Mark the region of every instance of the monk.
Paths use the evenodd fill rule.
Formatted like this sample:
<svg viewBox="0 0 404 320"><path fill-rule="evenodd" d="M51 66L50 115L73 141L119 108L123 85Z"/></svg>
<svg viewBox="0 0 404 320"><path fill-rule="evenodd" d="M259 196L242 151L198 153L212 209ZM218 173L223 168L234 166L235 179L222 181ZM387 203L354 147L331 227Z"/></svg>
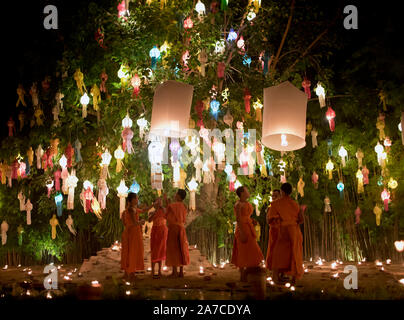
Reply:
<svg viewBox="0 0 404 320"><path fill-rule="evenodd" d="M303 269L302 245L303 239L299 224L303 223L303 214L296 202L289 197L292 192L292 187L288 182L281 185L281 198L274 202L272 204L269 211L269 220L274 219L280 219L280 227L278 236L275 245L274 244L271 268L273 272L273 281L278 284L282 284L279 277L279 272L282 272L292 276L292 284L295 284L296 280L301 278L304 272Z"/></svg>
<svg viewBox="0 0 404 320"><path fill-rule="evenodd" d="M121 249L121 267L125 272L124 278L127 280L135 280L135 272L144 270L144 253L142 231L141 227L144 223L144 220L140 220L139 216L144 210L138 208L138 198L136 193L129 193L126 202L126 209L122 214L121 218L125 227L122 234ZM150 206L147 210L151 208Z"/></svg>
<svg viewBox="0 0 404 320"><path fill-rule="evenodd" d="M240 268L240 281L245 282L247 279L247 274L248 268L258 268L264 259L260 248L256 240L255 228L253 226L251 216L253 209L252 205L247 200L250 196L248 189L246 187L241 186L236 191L239 200L235 205L234 210L237 222L234 241L231 263Z"/></svg>
<svg viewBox="0 0 404 320"><path fill-rule="evenodd" d="M280 225L280 219L278 218L274 218L270 219L269 216L270 211L270 207L268 207L266 218L266 220L269 226L270 226L268 239L268 243L266 259L266 266L270 271L272 268L272 264L273 250L279 233ZM272 191L272 203L273 203L281 197L279 188Z"/></svg>
<svg viewBox="0 0 404 320"><path fill-rule="evenodd" d="M161 277L161 271L162 261L166 260L166 247L167 241L168 229L166 225L166 210L162 206L162 202L160 197L156 201L154 206L156 210L150 214L148 221L153 223L151 231L150 243L151 251L151 259L152 267L151 274L154 279ZM154 273L156 262L158 265L158 275L155 275L155 271Z"/></svg>
<svg viewBox="0 0 404 320"><path fill-rule="evenodd" d="M186 191L179 188L175 196L175 202L167 205L166 216L168 228L166 262L166 266L172 267L172 273L169 277L184 277L183 268L184 265L188 265L190 261L189 254L189 247L185 229L185 225L187 212L187 209L183 202L186 197ZM163 195L167 203L168 203L166 195ZM177 271L177 267L179 267L179 274Z"/></svg>

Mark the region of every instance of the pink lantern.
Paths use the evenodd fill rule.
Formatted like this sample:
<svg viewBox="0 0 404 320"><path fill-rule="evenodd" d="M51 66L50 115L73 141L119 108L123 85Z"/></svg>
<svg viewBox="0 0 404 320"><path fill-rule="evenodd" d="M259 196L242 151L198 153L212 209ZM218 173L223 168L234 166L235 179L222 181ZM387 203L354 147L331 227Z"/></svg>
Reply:
<svg viewBox="0 0 404 320"><path fill-rule="evenodd" d="M140 90L141 80L137 73L131 79L131 83L133 87L133 91L132 96L135 97L135 96L138 97Z"/></svg>
<svg viewBox="0 0 404 320"><path fill-rule="evenodd" d="M154 95L151 122L150 134L158 136L173 137L177 138L186 136L189 125L190 111L193 93L193 86L176 81L170 80L161 84L156 87Z"/></svg>
<svg viewBox="0 0 404 320"><path fill-rule="evenodd" d="M318 184L318 178L319 178L317 173L314 171L312 175L312 181L314 185L314 186L317 190Z"/></svg>
<svg viewBox="0 0 404 320"><path fill-rule="evenodd" d="M363 184L365 185L369 184L369 171L365 165L362 170L363 178Z"/></svg>
<svg viewBox="0 0 404 320"><path fill-rule="evenodd" d="M385 188L381 194L381 197L384 203L384 209L387 213L388 209L388 203L390 199L390 192L386 191L388 190L386 189Z"/></svg>
<svg viewBox="0 0 404 320"><path fill-rule="evenodd" d="M326 117L329 123L330 130L333 132L335 129L335 122L334 118L336 117L335 111L329 106L327 111L326 113Z"/></svg>
<svg viewBox="0 0 404 320"><path fill-rule="evenodd" d="M304 79L302 83L302 87L304 88L304 91L307 95L308 99L311 99L311 92L310 88L311 84L310 80L308 80L305 76Z"/></svg>
<svg viewBox="0 0 404 320"><path fill-rule="evenodd" d="M306 145L305 137L306 131L306 121L307 95L293 85L288 80L278 85L264 89L264 108L262 132L262 143L268 148L279 151L290 151L302 148Z"/></svg>
<svg viewBox="0 0 404 320"><path fill-rule="evenodd" d="M190 17L189 17L185 19L184 22L183 27L184 25L184 29L191 29L193 27L193 23Z"/></svg>

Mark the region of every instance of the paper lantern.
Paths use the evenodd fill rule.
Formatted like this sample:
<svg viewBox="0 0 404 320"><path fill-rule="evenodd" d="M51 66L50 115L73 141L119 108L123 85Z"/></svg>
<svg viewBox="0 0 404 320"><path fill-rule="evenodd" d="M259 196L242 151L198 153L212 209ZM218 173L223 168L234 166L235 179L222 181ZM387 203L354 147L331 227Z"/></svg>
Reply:
<svg viewBox="0 0 404 320"><path fill-rule="evenodd" d="M359 168L356 174L356 178L358 179L358 185L357 190L358 194L363 193L364 191L363 172L362 174L362 172Z"/></svg>
<svg viewBox="0 0 404 320"><path fill-rule="evenodd" d="M359 224L360 222L360 216L362 213L360 208L358 207L360 206L358 206L355 211L355 215L356 219L355 224Z"/></svg>
<svg viewBox="0 0 404 320"><path fill-rule="evenodd" d="M199 0L198 0L197 5L196 3L195 9L198 14L199 17L203 16L205 14L206 10L205 5Z"/></svg>
<svg viewBox="0 0 404 320"><path fill-rule="evenodd" d="M59 193L54 197L56 198L54 198L57 209L57 216L60 217L62 216L62 207L63 195L60 193Z"/></svg>
<svg viewBox="0 0 404 320"><path fill-rule="evenodd" d="M106 198L109 193L109 189L107 185L107 183L105 179L100 178L97 183L98 191L98 200L101 209L106 209ZM94 211L94 206L93 209Z"/></svg>
<svg viewBox="0 0 404 320"><path fill-rule="evenodd" d="M120 181L120 185L117 188L117 194L120 199L120 218L122 217L122 213L125 209L125 199L128 195L128 188L125 184L125 182L123 179Z"/></svg>
<svg viewBox="0 0 404 320"><path fill-rule="evenodd" d="M253 10L252 8L249 13L247 15L247 19L248 21L252 21L254 18L255 20L256 14Z"/></svg>
<svg viewBox="0 0 404 320"><path fill-rule="evenodd" d="M335 120L336 114L334 110L329 106L326 113L326 117L329 123L329 127L332 132L334 132L335 128Z"/></svg>
<svg viewBox="0 0 404 320"><path fill-rule="evenodd" d="M379 165L382 165L382 154L384 151L384 147L378 142L374 149L377 154L377 157Z"/></svg>
<svg viewBox="0 0 404 320"><path fill-rule="evenodd" d="M324 211L327 212L331 212L330 200L328 196L327 195L324 199L325 208Z"/></svg>
<svg viewBox="0 0 404 320"><path fill-rule="evenodd" d="M310 88L311 84L310 80L308 80L305 76L304 79L302 83L302 87L304 88L304 92L305 92L309 100L310 98L311 100L311 92Z"/></svg>
<svg viewBox="0 0 404 320"><path fill-rule="evenodd" d="M377 205L376 205L373 210L374 215L375 213L376 219L376 225L379 226L380 226L380 222L382 213L382 209Z"/></svg>
<svg viewBox="0 0 404 320"><path fill-rule="evenodd" d="M154 70L156 67L157 62L160 57L160 50L156 47L158 46L155 46L150 50L149 55L151 58L151 68Z"/></svg>
<svg viewBox="0 0 404 320"><path fill-rule="evenodd" d="M134 180L128 192L131 193L137 193L135 194L139 193L140 189L140 185L135 181L137 180Z"/></svg>
<svg viewBox="0 0 404 320"><path fill-rule="evenodd" d="M396 189L398 186L398 182L396 180L391 177L388 183L388 187L391 189Z"/></svg>
<svg viewBox="0 0 404 320"><path fill-rule="evenodd" d="M75 170L73 169L67 180L68 193L67 208L69 210L73 210L74 208L74 190L77 186L78 179L75 175Z"/></svg>
<svg viewBox="0 0 404 320"><path fill-rule="evenodd" d="M388 203L390 199L390 192L386 191L388 190L386 189L385 188L381 194L381 197L384 203L384 209L387 213L388 209L389 211L388 207Z"/></svg>
<svg viewBox="0 0 404 320"><path fill-rule="evenodd" d="M315 89L316 94L319 98L320 107L322 108L326 106L325 99L325 90L322 86L320 82L317 85L317 87Z"/></svg>
<svg viewBox="0 0 404 320"><path fill-rule="evenodd" d="M127 114L125 118L122 121L123 130L121 134L121 135L123 139L123 150L128 152L128 154L132 154L134 150L131 141L133 137L133 131L129 128L131 128L133 123L128 114Z"/></svg>
<svg viewBox="0 0 404 320"><path fill-rule="evenodd" d="M402 143L404 146L404 129L403 131L404 123L404 112L402 112L401 117L401 121L399 125L399 130L401 131Z"/></svg>
<svg viewBox="0 0 404 320"><path fill-rule="evenodd" d="M219 101L215 100L212 100L210 103L210 105L211 113L215 119L216 120L218 120L218 116L220 104Z"/></svg>
<svg viewBox="0 0 404 320"><path fill-rule="evenodd" d="M314 185L314 188L317 189L318 187L318 178L319 180L318 174L314 171L312 175L312 181Z"/></svg>
<svg viewBox="0 0 404 320"><path fill-rule="evenodd" d="M339 155L341 158L342 166L345 167L346 165L346 163L345 158L346 158L348 154L346 149L342 146L341 147L339 150Z"/></svg>
<svg viewBox="0 0 404 320"><path fill-rule="evenodd" d="M218 54L223 54L225 52L225 48L226 46L224 40L220 40L216 42L215 47L215 53Z"/></svg>
<svg viewBox="0 0 404 320"><path fill-rule="evenodd" d="M139 135L142 140L145 132L145 128L147 128L148 122L145 118L140 118L137 120L137 124L139 127Z"/></svg>
<svg viewBox="0 0 404 320"><path fill-rule="evenodd" d="M131 79L131 83L133 88L132 97L137 97L139 94L140 90L141 80L137 73Z"/></svg>
<svg viewBox="0 0 404 320"><path fill-rule="evenodd" d="M231 42L237 39L237 33L233 30L235 29L231 28L228 35L227 40L227 41Z"/></svg>
<svg viewBox="0 0 404 320"><path fill-rule="evenodd" d="M87 116L87 106L89 102L90 99L86 92L85 92L83 96L80 98L80 102L82 105L82 118L86 118Z"/></svg>
<svg viewBox="0 0 404 320"><path fill-rule="evenodd" d="M26 216L27 221L27 225L31 225L31 212L33 208L33 206L29 198L25 204Z"/></svg>
<svg viewBox="0 0 404 320"><path fill-rule="evenodd" d="M244 36L240 36L239 40L237 42L237 46L240 50L240 53L243 54L245 53L245 41L243 37Z"/></svg>
<svg viewBox="0 0 404 320"><path fill-rule="evenodd" d="M116 170L117 174L118 173L122 170L122 160L124 157L124 150L123 152L122 148L120 144L117 149L114 152L114 156L117 161Z"/></svg>
<svg viewBox="0 0 404 320"><path fill-rule="evenodd" d="M259 204L262 199L259 194L253 199L253 202L255 206L256 215L259 216L260 216L259 205Z"/></svg>
<svg viewBox="0 0 404 320"><path fill-rule="evenodd" d="M100 179L107 179L107 177L110 177L108 169L108 167L112 158L112 156L109 152L107 148L106 150L101 156L102 160L101 164Z"/></svg>
<svg viewBox="0 0 404 320"><path fill-rule="evenodd" d="M332 178L332 172L334 168L334 164L332 163L331 159L329 159L326 165L326 169L328 172L330 181Z"/></svg>
<svg viewBox="0 0 404 320"><path fill-rule="evenodd" d="M48 190L48 198L50 198L51 191L54 185L54 181L50 179L50 181L49 179L46 183L46 186Z"/></svg>
<svg viewBox="0 0 404 320"><path fill-rule="evenodd" d="M192 178L187 184L190 192L190 197L189 208L193 211L195 211L196 207L195 194L196 189L197 191L198 184L195 179L196 178Z"/></svg>
<svg viewBox="0 0 404 320"><path fill-rule="evenodd" d="M153 102L150 133L157 136L174 137L178 138L186 136L189 123L190 111L192 100L193 90L193 86L176 81L170 80L161 84L156 87Z"/></svg>
<svg viewBox="0 0 404 320"><path fill-rule="evenodd" d="M191 18L189 17L187 17L184 21L183 25L184 29L191 29L193 26L193 22Z"/></svg>
<svg viewBox="0 0 404 320"><path fill-rule="evenodd" d="M337 184L337 189L338 189L340 193L340 197L343 198L344 183L341 181Z"/></svg>
<svg viewBox="0 0 404 320"><path fill-rule="evenodd" d="M264 110L262 132L262 143L268 148L279 151L290 151L302 148L306 145L305 139L307 98L306 94L295 87L290 82L286 81L278 85L264 89Z"/></svg>
<svg viewBox="0 0 404 320"><path fill-rule="evenodd" d="M395 241L394 243L395 247L398 252L403 252L404 250L404 240L400 240L402 241Z"/></svg>

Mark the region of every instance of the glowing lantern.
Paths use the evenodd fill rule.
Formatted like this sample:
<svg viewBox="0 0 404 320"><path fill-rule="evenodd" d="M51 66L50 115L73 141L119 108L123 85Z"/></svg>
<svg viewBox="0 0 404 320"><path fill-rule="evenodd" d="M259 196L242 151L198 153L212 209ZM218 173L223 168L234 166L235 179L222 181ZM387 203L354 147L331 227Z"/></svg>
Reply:
<svg viewBox="0 0 404 320"><path fill-rule="evenodd" d="M253 103L253 108L255 109L256 115L256 121L262 122L262 111L261 111L263 107L262 103L261 103L260 99L257 99L257 101ZM267 88L263 90L265 95L265 90L270 88Z"/></svg>
<svg viewBox="0 0 404 320"><path fill-rule="evenodd" d="M57 216L60 217L62 216L62 207L63 195L60 193L56 195L54 199L56 204L57 210Z"/></svg>
<svg viewBox="0 0 404 320"><path fill-rule="evenodd" d="M253 199L253 202L255 206L256 215L259 216L260 216L259 205L259 203L262 199L259 194Z"/></svg>
<svg viewBox="0 0 404 320"><path fill-rule="evenodd" d="M375 213L376 219L376 225L379 226L380 226L381 217L382 213L382 209L376 204L376 205L373 210L374 215Z"/></svg>
<svg viewBox="0 0 404 320"><path fill-rule="evenodd" d="M204 4L199 0L198 0L197 5L196 3L195 9L198 14L199 17L201 17L206 13L206 9Z"/></svg>
<svg viewBox="0 0 404 320"><path fill-rule="evenodd" d="M117 188L117 194L120 199L120 218L122 217L122 213L125 209L125 199L128 195L128 188L125 184L125 181L122 179L119 186Z"/></svg>
<svg viewBox="0 0 404 320"><path fill-rule="evenodd" d="M111 154L109 152L107 148L106 150L101 156L102 160L101 164L102 168L100 174L100 179L107 179L107 177L110 177L108 169L108 167L112 158Z"/></svg>
<svg viewBox="0 0 404 320"><path fill-rule="evenodd" d="M330 200L328 196L327 195L324 199L324 201L325 207L324 212L331 212Z"/></svg>
<svg viewBox="0 0 404 320"><path fill-rule="evenodd" d="M334 168L334 164L332 163L331 159L329 159L326 165L326 169L328 172L330 181L332 178L332 172Z"/></svg>
<svg viewBox="0 0 404 320"><path fill-rule="evenodd" d="M316 94L319 98L320 107L322 108L326 106L325 97L325 90L322 86L320 82L317 85L317 87L315 89Z"/></svg>
<svg viewBox="0 0 404 320"><path fill-rule="evenodd" d="M358 194L363 193L364 191L363 174L361 170L359 168L356 174L356 178L358 179L358 185L357 190Z"/></svg>
<svg viewBox="0 0 404 320"><path fill-rule="evenodd" d="M267 147L274 150L283 151L290 151L300 149L306 145L305 139L307 98L306 94L287 81L278 85L264 89L264 110L262 132L262 143ZM287 137L282 139L282 135ZM285 145L287 140L287 146Z"/></svg>
<svg viewBox="0 0 404 320"><path fill-rule="evenodd" d="M241 52L239 53L243 54L245 51L245 42L243 36L240 36L239 40L237 42L237 46L240 50Z"/></svg>
<svg viewBox="0 0 404 320"><path fill-rule="evenodd" d="M379 165L382 165L382 154L384 151L384 149L382 145L378 142L374 149L377 154L378 161Z"/></svg>
<svg viewBox="0 0 404 320"><path fill-rule="evenodd" d="M74 190L77 186L78 179L75 175L75 170L73 169L71 174L68 176L67 181L68 192L67 209L69 210L73 210L74 208Z"/></svg>
<svg viewBox="0 0 404 320"><path fill-rule="evenodd" d="M340 193L340 197L343 198L344 183L341 181L337 184L337 189L338 189Z"/></svg>
<svg viewBox="0 0 404 320"><path fill-rule="evenodd" d="M303 87L305 92L307 95L308 99L311 99L311 92L310 88L311 84L310 80L309 80L305 77L302 83L302 87Z"/></svg>
<svg viewBox="0 0 404 320"><path fill-rule="evenodd" d="M398 182L396 180L391 177L388 183L388 187L391 189L396 189L398 186Z"/></svg>
<svg viewBox="0 0 404 320"><path fill-rule="evenodd" d="M378 119L377 117L376 127L379 131L379 140L384 140L385 138L385 130L384 132L385 124L385 115L382 113L380 113Z"/></svg>
<svg viewBox="0 0 404 320"><path fill-rule="evenodd" d="M184 29L191 29L193 27L193 23L190 17L189 17L185 19L183 25Z"/></svg>
<svg viewBox="0 0 404 320"><path fill-rule="evenodd" d="M237 38L237 33L232 29L234 28L231 28L228 35L227 40L228 41L230 42L236 40Z"/></svg>
<svg viewBox="0 0 404 320"><path fill-rule="evenodd" d="M392 144L392 141L388 138L390 137L386 137L383 143L387 150L388 150L389 146L390 148Z"/></svg>
<svg viewBox="0 0 404 320"><path fill-rule="evenodd" d="M132 96L134 97L139 95L140 90L141 80L137 73L131 79L131 83L133 87L133 91Z"/></svg>
<svg viewBox="0 0 404 320"><path fill-rule="evenodd" d="M153 141L155 142L151 142L148 148L148 154L150 163L161 163L163 160L163 151L164 147L161 142L157 141Z"/></svg>
<svg viewBox="0 0 404 320"><path fill-rule="evenodd" d="M326 113L326 117L329 123L329 127L332 132L335 130L335 120L334 120L336 116L335 111L329 106L327 111Z"/></svg>
<svg viewBox="0 0 404 320"><path fill-rule="evenodd" d="M249 21L253 21L251 20L255 19L256 15L256 13L251 9L249 13L247 15L247 20Z"/></svg>
<svg viewBox="0 0 404 320"><path fill-rule="evenodd" d="M402 241L395 241L394 243L395 247L398 252L403 252L404 250L404 240L400 240Z"/></svg>
<svg viewBox="0 0 404 320"><path fill-rule="evenodd" d="M121 145L120 144L116 150L115 149L114 156L117 161L116 170L117 174L118 173L122 170L122 160L124 157L124 152L121 147Z"/></svg>
<svg viewBox="0 0 404 320"><path fill-rule="evenodd" d="M234 120L232 115L231 114L229 109L228 109L226 114L223 118L224 123L228 125L230 127L232 126L233 120Z"/></svg>
<svg viewBox="0 0 404 320"><path fill-rule="evenodd" d="M385 188L381 194L381 197L384 203L384 209L387 213L388 209L388 203L390 199L390 192L386 191L388 190L386 189Z"/></svg>
<svg viewBox="0 0 404 320"><path fill-rule="evenodd" d="M193 211L195 211L196 207L195 192L198 186L198 184L195 179L196 178L192 178L191 181L187 182L189 183L187 184L190 192L190 197L189 208Z"/></svg>
<svg viewBox="0 0 404 320"><path fill-rule="evenodd" d="M404 124L404 112L402 112L401 117L401 121L399 125L399 130L401 131L402 143L404 146L404 132L403 128Z"/></svg>
<svg viewBox="0 0 404 320"><path fill-rule="evenodd" d="M359 168L362 167L362 160L364 156L363 152L360 150L362 149L358 149L356 153L356 157L358 160L358 166Z"/></svg>
<svg viewBox="0 0 404 320"><path fill-rule="evenodd" d="M122 65L121 66L117 73L119 79L121 79L121 85L122 85L126 82L129 77L129 71L126 66Z"/></svg>
<svg viewBox="0 0 404 320"><path fill-rule="evenodd" d="M235 191L236 190L240 187L243 185L238 181L240 180L236 180L234 184Z"/></svg>
<svg viewBox="0 0 404 320"><path fill-rule="evenodd" d="M54 185L54 181L50 179L50 180L47 181L46 186L48 190L48 198L50 198L51 191Z"/></svg>
<svg viewBox="0 0 404 320"><path fill-rule="evenodd" d="M302 177L301 176L298 182L297 187L298 192L302 198L303 196L304 198L304 188L305 184Z"/></svg>
<svg viewBox="0 0 404 320"><path fill-rule="evenodd" d="M341 147L339 150L339 155L341 158L342 166L345 167L346 165L345 157L346 159L347 155L348 154L346 149L342 146Z"/></svg>
<svg viewBox="0 0 404 320"><path fill-rule="evenodd" d="M94 197L93 190L93 185L90 181L86 180L83 183L83 189L81 194L80 195L80 199L85 213L88 213L89 211L93 212L93 210L91 206L92 201Z"/></svg>
<svg viewBox="0 0 404 320"><path fill-rule="evenodd" d="M255 12L258 12L260 7L261 7L261 0L249 0L249 5L253 4L255 9Z"/></svg>
<svg viewBox="0 0 404 320"><path fill-rule="evenodd" d="M130 155L134 151L132 146L132 142L131 141L133 137L133 131L129 128L131 128L133 123L128 114L127 114L125 118L122 121L122 125L124 128L121 135L123 139L123 150L128 152Z"/></svg>
<svg viewBox="0 0 404 320"><path fill-rule="evenodd" d="M211 113L215 119L216 121L218 118L218 116L220 104L217 100L212 100L210 103Z"/></svg>
<svg viewBox="0 0 404 320"><path fill-rule="evenodd" d="M140 118L137 120L137 124L139 127L139 134L141 139L143 139L145 129L148 125L148 121L144 118Z"/></svg>
<svg viewBox="0 0 404 320"><path fill-rule="evenodd" d="M80 102L82 105L82 118L86 118L87 116L87 106L89 102L89 97L86 92L85 92L81 98L80 97Z"/></svg>
<svg viewBox="0 0 404 320"><path fill-rule="evenodd" d="M136 180L134 180L128 192L131 193L137 193L135 194L139 193L140 189L140 185L138 184Z"/></svg>
<svg viewBox="0 0 404 320"><path fill-rule="evenodd" d="M155 70L157 62L160 57L160 50L156 47L158 46L155 46L150 50L149 55L151 58L151 67L154 71Z"/></svg>
<svg viewBox="0 0 404 320"><path fill-rule="evenodd" d="M314 188L317 189L318 187L318 178L319 178L317 173L314 171L312 175L312 181L314 185Z"/></svg>
<svg viewBox="0 0 404 320"><path fill-rule="evenodd" d="M156 87L153 102L150 133L157 136L174 137L178 138L187 136L186 135L189 124L190 111L192 100L193 90L193 86L179 82L170 80L161 84Z"/></svg>
<svg viewBox="0 0 404 320"><path fill-rule="evenodd" d="M215 53L218 54L223 54L225 51L225 45L226 47L224 40L220 40L216 42L215 47Z"/></svg>

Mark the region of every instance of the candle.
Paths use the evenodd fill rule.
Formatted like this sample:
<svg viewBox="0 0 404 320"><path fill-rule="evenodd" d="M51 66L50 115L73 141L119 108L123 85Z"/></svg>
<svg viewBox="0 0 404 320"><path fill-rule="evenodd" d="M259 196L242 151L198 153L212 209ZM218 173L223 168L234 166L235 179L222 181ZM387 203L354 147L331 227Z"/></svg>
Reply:
<svg viewBox="0 0 404 320"><path fill-rule="evenodd" d="M3 268L3 270L7 270L8 269L8 265L5 265Z"/></svg>
<svg viewBox="0 0 404 320"><path fill-rule="evenodd" d="M200 266L199 269L199 274L202 275L204 274L204 270L203 266Z"/></svg>
<svg viewBox="0 0 404 320"><path fill-rule="evenodd" d="M336 269L337 263L333 262L331 265L331 269Z"/></svg>
<svg viewBox="0 0 404 320"><path fill-rule="evenodd" d="M126 292L126 295L130 295L131 293L130 289L129 291L128 289Z"/></svg>
<svg viewBox="0 0 404 320"><path fill-rule="evenodd" d="M97 280L95 280L91 282L91 285L94 287L100 287L101 286Z"/></svg>
<svg viewBox="0 0 404 320"><path fill-rule="evenodd" d="M291 291L295 291L295 287L293 286L291 286L290 289Z"/></svg>
<svg viewBox="0 0 404 320"><path fill-rule="evenodd" d="M391 264L391 259L387 259L386 262L387 264Z"/></svg>
<svg viewBox="0 0 404 320"><path fill-rule="evenodd" d="M53 298L50 292L47 292L46 298L48 299L52 299Z"/></svg>
<svg viewBox="0 0 404 320"><path fill-rule="evenodd" d="M285 286L286 288L290 288L291 286L291 284L290 283L286 283Z"/></svg>

